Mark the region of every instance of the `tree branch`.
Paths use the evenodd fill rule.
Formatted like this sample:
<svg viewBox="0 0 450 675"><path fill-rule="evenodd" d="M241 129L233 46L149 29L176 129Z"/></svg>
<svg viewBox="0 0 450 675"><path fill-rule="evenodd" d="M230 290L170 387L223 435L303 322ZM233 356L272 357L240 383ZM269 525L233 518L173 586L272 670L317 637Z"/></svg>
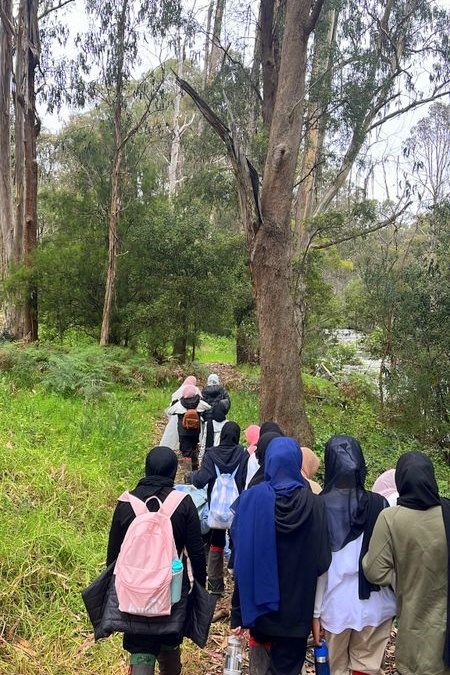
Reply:
<svg viewBox="0 0 450 675"><path fill-rule="evenodd" d="M385 116L367 128L367 132L369 132L385 123L387 121L407 112L412 109L419 106L433 101L444 96L448 96L450 93L450 89L438 93L434 93L429 97L411 102L409 105L404 107ZM445 86L450 83L446 82L441 86Z"/></svg>
<svg viewBox="0 0 450 675"><path fill-rule="evenodd" d="M394 222L399 218L412 203L412 201L408 201L400 211L396 212L389 218L369 228L343 236L334 240L318 244L310 244L310 250L317 250L329 248L338 244L358 238L377 231L386 227ZM316 234L320 231L318 230Z"/></svg>
<svg viewBox="0 0 450 675"><path fill-rule="evenodd" d="M246 156L237 140L233 137L232 132L191 86L188 82L178 77L176 73L172 71L174 77L180 88L188 94L207 121L225 144L237 182L239 198L242 202L250 203L254 214L254 222L246 224L247 237L250 241L256 234L263 221L260 205L260 195L259 174Z"/></svg>
<svg viewBox="0 0 450 675"><path fill-rule="evenodd" d="M311 9L309 20L307 26L308 34L312 32L314 29L319 17L323 7L325 0L316 0L313 5Z"/></svg>
<svg viewBox="0 0 450 675"><path fill-rule="evenodd" d="M0 4L0 18L2 21L4 25L6 31L10 39L14 39L15 37L15 28L14 24L7 15L4 10L2 4Z"/></svg>
<svg viewBox="0 0 450 675"><path fill-rule="evenodd" d="M55 6L49 8L42 13L38 18L39 21L44 18L52 12L57 10L72 2L74 2L74 0L60 0L59 4Z"/></svg>

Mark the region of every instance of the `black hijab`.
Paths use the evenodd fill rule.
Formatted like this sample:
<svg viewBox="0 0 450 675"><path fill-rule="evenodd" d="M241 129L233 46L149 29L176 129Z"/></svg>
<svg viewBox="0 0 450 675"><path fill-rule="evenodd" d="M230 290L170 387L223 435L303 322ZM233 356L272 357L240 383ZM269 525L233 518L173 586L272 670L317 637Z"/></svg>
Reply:
<svg viewBox="0 0 450 675"><path fill-rule="evenodd" d="M234 446L239 444L240 432L240 428L238 424L232 421L229 421L224 424L221 431L219 445L222 446Z"/></svg>
<svg viewBox="0 0 450 675"><path fill-rule="evenodd" d="M156 492L163 487L173 487L177 470L178 462L176 454L171 448L163 446L156 446L148 452L145 463L145 477L139 481L139 485L153 488L152 492Z"/></svg>
<svg viewBox="0 0 450 675"><path fill-rule="evenodd" d="M404 454L400 457L397 463L395 475L395 480L399 494L397 504L409 508L417 510L425 510L441 504L433 466L429 458L423 453L411 451Z"/></svg>
<svg viewBox="0 0 450 675"><path fill-rule="evenodd" d="M397 505L416 510L425 510L441 505L447 543L448 558L447 563L448 586L446 639L444 645L444 661L446 666L450 668L450 500L439 497L439 493L432 462L424 453L412 451L404 454L399 458L396 468L395 479L399 495Z"/></svg>
<svg viewBox="0 0 450 675"><path fill-rule="evenodd" d="M275 432L279 435L277 436L282 436L284 435L280 427L276 422L272 421L267 421L262 423L260 427L260 437L265 434L271 432Z"/></svg>
<svg viewBox="0 0 450 675"><path fill-rule="evenodd" d="M332 437L325 446L324 467L325 465L324 486L321 496L325 501L329 526L329 531L332 551L338 551L351 541L359 537L363 531L366 520L368 500L364 485L367 471L361 448L358 442L351 436L338 435Z"/></svg>
<svg viewBox="0 0 450 675"><path fill-rule="evenodd" d="M367 551L369 543L377 517L382 509L388 506L387 500L379 494L366 492L364 485L367 471L361 448L357 440L350 436L344 435L336 435L329 440L325 447L324 463L325 467L324 488L319 497L325 501L331 549L334 553L340 550L363 534L359 560L359 599L366 599L370 597L371 592L380 590L379 586L368 582L362 570L362 559Z"/></svg>

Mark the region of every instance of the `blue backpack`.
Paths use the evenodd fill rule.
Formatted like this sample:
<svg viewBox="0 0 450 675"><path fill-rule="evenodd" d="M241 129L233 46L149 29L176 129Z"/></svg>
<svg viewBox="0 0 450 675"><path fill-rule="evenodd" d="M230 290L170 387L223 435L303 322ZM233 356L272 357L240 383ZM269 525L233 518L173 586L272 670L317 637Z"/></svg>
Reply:
<svg viewBox="0 0 450 675"><path fill-rule="evenodd" d="M192 485L188 484L179 484L175 485L175 489L190 495L196 507L199 516L202 536L209 532L210 528L207 522L209 510L207 499L207 492L206 488L199 489Z"/></svg>

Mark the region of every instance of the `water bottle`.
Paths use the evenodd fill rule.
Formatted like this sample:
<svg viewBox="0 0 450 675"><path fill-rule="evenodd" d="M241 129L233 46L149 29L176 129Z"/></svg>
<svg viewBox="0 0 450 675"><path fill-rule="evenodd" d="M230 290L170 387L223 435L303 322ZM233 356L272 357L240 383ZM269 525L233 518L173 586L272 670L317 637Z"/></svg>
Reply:
<svg viewBox="0 0 450 675"><path fill-rule="evenodd" d="M228 637L227 647L225 651L225 657L223 675L242 675L242 668L243 648L241 639L235 635Z"/></svg>
<svg viewBox="0 0 450 675"><path fill-rule="evenodd" d="M174 559L172 562L172 568L171 593L171 604L178 603L181 598L182 585L183 573L183 563L178 559Z"/></svg>
<svg viewBox="0 0 450 675"><path fill-rule="evenodd" d="M321 646L314 646L315 669L316 675L330 675L330 669L328 655L328 649L325 640L322 640Z"/></svg>

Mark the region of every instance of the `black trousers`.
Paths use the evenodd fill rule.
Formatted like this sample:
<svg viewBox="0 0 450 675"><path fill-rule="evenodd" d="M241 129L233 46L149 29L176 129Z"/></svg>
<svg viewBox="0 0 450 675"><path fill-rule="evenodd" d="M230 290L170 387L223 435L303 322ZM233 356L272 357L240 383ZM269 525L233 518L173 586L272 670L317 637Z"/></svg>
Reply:
<svg viewBox="0 0 450 675"><path fill-rule="evenodd" d="M255 638L262 641L271 643L269 654L269 665L268 674L273 675L299 675L305 659L307 647L307 637L301 638L292 637L288 638L264 636L258 634Z"/></svg>

